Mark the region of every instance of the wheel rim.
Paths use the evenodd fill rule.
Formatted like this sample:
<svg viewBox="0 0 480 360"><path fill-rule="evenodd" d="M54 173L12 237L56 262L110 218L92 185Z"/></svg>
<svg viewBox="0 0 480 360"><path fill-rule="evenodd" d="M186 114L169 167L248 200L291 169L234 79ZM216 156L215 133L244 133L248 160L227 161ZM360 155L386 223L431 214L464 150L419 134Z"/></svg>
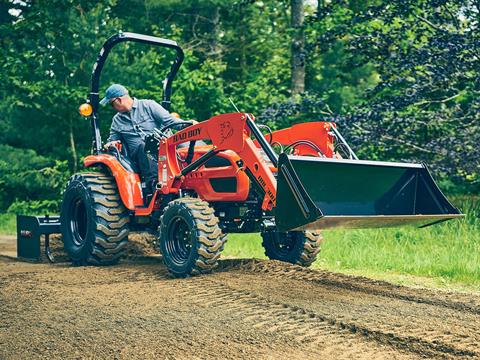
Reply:
<svg viewBox="0 0 480 360"><path fill-rule="evenodd" d="M177 266L181 266L188 262L193 246L192 235L191 228L183 218L179 216L172 218L168 225L167 239L165 240L166 249L172 262Z"/></svg>
<svg viewBox="0 0 480 360"><path fill-rule="evenodd" d="M81 198L77 198L71 203L70 212L70 218L69 225L73 240L74 244L78 246L82 246L85 242L87 234L87 210L84 202Z"/></svg>
<svg viewBox="0 0 480 360"><path fill-rule="evenodd" d="M295 237L293 233L282 233L276 232L271 235L273 238L273 243L274 247L279 255L282 256L286 256L290 254L295 244Z"/></svg>

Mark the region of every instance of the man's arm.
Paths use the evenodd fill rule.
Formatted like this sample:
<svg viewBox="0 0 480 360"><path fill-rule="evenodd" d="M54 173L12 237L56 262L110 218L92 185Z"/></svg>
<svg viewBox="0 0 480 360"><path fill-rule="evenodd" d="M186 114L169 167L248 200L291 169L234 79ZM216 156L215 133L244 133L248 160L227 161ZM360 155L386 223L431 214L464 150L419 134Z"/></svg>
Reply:
<svg viewBox="0 0 480 360"><path fill-rule="evenodd" d="M122 136L120 131L116 130L115 125L116 120L116 116L114 116L112 120L112 124L110 129L110 133L109 136L106 141L107 141L104 147L108 147L107 148L114 143L122 140Z"/></svg>
<svg viewBox="0 0 480 360"><path fill-rule="evenodd" d="M191 125L193 122L181 120L174 117L165 109L161 105L151 99L149 102L149 108L151 112L152 117L160 129L167 127L175 127L180 126Z"/></svg>
<svg viewBox="0 0 480 360"><path fill-rule="evenodd" d="M121 141L122 139L121 133L118 131L111 128L110 131L109 137L107 139L107 143L110 142L117 141Z"/></svg>

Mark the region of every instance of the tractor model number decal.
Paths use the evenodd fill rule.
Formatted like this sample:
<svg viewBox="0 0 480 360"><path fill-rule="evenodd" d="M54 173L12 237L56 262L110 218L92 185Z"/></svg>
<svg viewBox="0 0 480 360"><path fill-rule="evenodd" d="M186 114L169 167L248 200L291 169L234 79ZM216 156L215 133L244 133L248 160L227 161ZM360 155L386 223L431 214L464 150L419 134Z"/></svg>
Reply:
<svg viewBox="0 0 480 360"><path fill-rule="evenodd" d="M266 194L272 202L275 202L275 196L271 191L271 190L267 188L267 185L265 181L260 174L257 179L260 184L264 190L265 190Z"/></svg>
<svg viewBox="0 0 480 360"><path fill-rule="evenodd" d="M192 137L199 135L201 131L201 128L196 128L198 129L193 129L186 132L185 133L175 134L173 139L175 143L176 142L180 140L187 140L191 138Z"/></svg>
<svg viewBox="0 0 480 360"><path fill-rule="evenodd" d="M221 140L220 144L223 144L224 141L232 136L234 131L231 125L230 121L224 121L224 122L220 124L220 130Z"/></svg>

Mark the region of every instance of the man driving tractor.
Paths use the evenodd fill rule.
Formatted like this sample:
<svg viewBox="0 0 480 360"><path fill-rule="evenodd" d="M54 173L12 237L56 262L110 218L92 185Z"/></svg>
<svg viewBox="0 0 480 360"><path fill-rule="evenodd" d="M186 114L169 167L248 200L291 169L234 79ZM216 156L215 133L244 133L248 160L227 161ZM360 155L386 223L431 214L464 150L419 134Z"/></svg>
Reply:
<svg viewBox="0 0 480 360"><path fill-rule="evenodd" d="M142 179L146 184L146 193L152 193L154 184L156 183L158 171L156 164L148 159L145 149L145 136L152 132L154 128L159 128L187 126L198 123L195 121L185 121L174 117L165 109L159 104L153 100L138 99L130 97L128 90L123 86L119 84L113 84L105 91L105 96L100 102L101 106L109 103L117 112L113 118L109 136L103 148L108 149L118 143L122 143L127 149L129 157L135 164L139 168Z"/></svg>
<svg viewBox="0 0 480 360"><path fill-rule="evenodd" d="M175 276L180 277L208 273L216 267L228 233L260 233L266 257L305 266L312 264L320 250L321 238L320 230L335 227L360 228L383 227L411 224L424 226L463 216L441 192L424 164L359 160L333 123L321 121L301 123L264 135L251 114L239 112L219 114L171 135L166 133L170 127L193 123L175 119L169 114L172 83L184 59L183 49L172 40L134 33L118 33L106 40L93 68L91 89L88 101L80 106L80 113L89 119L92 127L92 154L84 158L84 165L91 171L75 173L69 180L64 191L60 217L60 224L65 250L75 265L114 265L128 250L128 235L130 231L148 231L156 235L166 268ZM124 87L117 84L109 87L101 104L109 103L119 113L114 116L107 145L120 140L140 169L134 169L117 144L114 153L102 150L99 108L99 79L108 54L115 45L128 41L164 47L175 51L176 56L163 83L162 106L151 100L132 99ZM139 176L151 186L158 182L151 196L142 191ZM334 158L343 147L350 159ZM151 166L144 149L155 159L155 166ZM204 139L210 143L199 144Z"/></svg>

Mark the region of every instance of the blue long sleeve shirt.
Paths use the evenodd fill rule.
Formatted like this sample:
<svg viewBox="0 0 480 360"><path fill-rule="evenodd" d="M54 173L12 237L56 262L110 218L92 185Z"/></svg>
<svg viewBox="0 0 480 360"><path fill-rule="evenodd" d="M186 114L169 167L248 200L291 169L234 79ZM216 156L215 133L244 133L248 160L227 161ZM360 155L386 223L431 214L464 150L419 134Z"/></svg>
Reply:
<svg viewBox="0 0 480 360"><path fill-rule="evenodd" d="M189 123L175 118L159 104L153 100L139 100L134 97L132 109L128 112L117 113L113 118L109 136L106 142L119 140L127 146L129 153L134 154L138 149L139 145L143 144L145 135L151 133L154 128L162 129L167 126L176 125L184 125Z"/></svg>

